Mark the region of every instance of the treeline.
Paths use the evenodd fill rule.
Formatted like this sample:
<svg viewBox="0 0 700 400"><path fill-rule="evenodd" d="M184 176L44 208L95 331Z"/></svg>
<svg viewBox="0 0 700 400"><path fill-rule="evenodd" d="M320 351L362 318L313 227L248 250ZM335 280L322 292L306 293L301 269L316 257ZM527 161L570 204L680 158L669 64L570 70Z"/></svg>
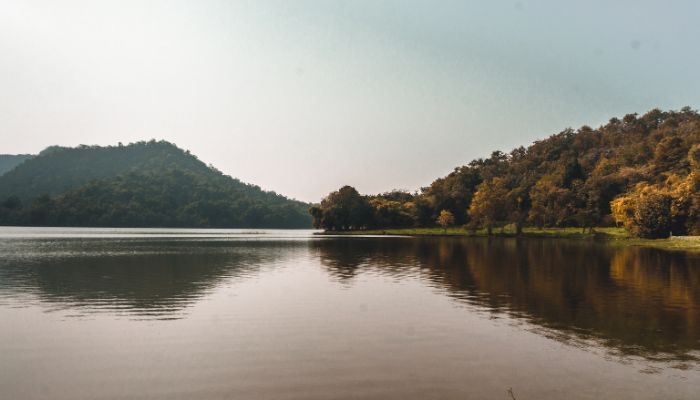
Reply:
<svg viewBox="0 0 700 400"><path fill-rule="evenodd" d="M292 200L272 192L266 192L256 186L242 183L201 162L194 156L170 143L150 141L132 144L127 146L64 148L53 148L24 163L0 178L0 184L24 177L26 185L10 186L20 188L15 193L3 186L2 192L10 194L0 202L0 225L41 226L151 227L246 228L306 228L311 226L311 219L307 212L309 204Z"/></svg>
<svg viewBox="0 0 700 400"><path fill-rule="evenodd" d="M577 227L588 229L597 226L623 225L631 232L640 236L653 238L674 235L700 234L700 114L687 107L679 111L662 111L655 109L641 116L629 114L620 119L614 118L596 130L586 125L576 130L568 129L530 146L516 148L509 153L493 152L489 158L475 160L415 193L394 191L378 195L362 196L354 188L346 186L328 195L319 206L310 209L315 227L330 230L343 230L432 226L454 224L473 229L485 228L488 232L511 224L519 233L524 226L547 227Z"/></svg>

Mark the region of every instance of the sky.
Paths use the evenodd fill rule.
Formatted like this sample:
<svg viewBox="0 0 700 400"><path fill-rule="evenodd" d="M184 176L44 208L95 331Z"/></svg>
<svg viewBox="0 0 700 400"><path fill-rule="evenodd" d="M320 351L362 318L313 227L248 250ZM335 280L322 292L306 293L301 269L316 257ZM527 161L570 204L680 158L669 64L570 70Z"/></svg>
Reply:
<svg viewBox="0 0 700 400"><path fill-rule="evenodd" d="M112 144L154 139L171 141L227 174L296 199L315 202L346 183L366 194L397 189L416 190L473 159L487 156L494 150L507 151L559 132L568 127L599 126L612 117L658 109L700 108L700 23L700 1L405 1L261 1L0 1L0 154L36 153L51 145Z"/></svg>

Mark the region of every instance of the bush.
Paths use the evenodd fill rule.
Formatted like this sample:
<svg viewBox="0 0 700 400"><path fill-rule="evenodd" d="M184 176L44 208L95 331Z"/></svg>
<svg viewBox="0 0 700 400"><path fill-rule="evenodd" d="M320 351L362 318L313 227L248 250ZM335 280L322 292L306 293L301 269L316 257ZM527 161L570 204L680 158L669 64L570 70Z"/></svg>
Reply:
<svg viewBox="0 0 700 400"><path fill-rule="evenodd" d="M665 238L669 236L672 228L671 207L671 196L664 194L658 194L654 193L639 197L636 202L634 209L634 216L633 227L634 233L643 238Z"/></svg>

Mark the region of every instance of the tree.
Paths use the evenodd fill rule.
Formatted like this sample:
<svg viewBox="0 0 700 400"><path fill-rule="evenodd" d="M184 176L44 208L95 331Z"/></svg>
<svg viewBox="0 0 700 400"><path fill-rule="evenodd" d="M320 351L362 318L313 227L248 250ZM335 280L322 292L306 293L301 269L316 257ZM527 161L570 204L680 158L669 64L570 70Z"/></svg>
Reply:
<svg viewBox="0 0 700 400"><path fill-rule="evenodd" d="M620 196L614 199L611 203L612 216L617 226L622 226L631 230L631 228L634 224L634 208L635 204L631 195L627 195L625 196Z"/></svg>
<svg viewBox="0 0 700 400"><path fill-rule="evenodd" d="M582 228L584 234L587 228L591 232L593 231L593 227L597 221L601 221L600 214L600 209L598 205L599 200L595 191L589 191L584 181L582 180L574 180L571 186L571 190L573 197L573 203L571 206L574 214L573 216L578 226Z"/></svg>
<svg viewBox="0 0 700 400"><path fill-rule="evenodd" d="M428 226L432 225L434 221L433 217L433 209L429 200L422 196L417 198L413 201L405 204L405 205L413 220L414 225L419 226Z"/></svg>
<svg viewBox="0 0 700 400"><path fill-rule="evenodd" d="M463 224L467 222L467 210L477 186L482 180L481 175L481 168L472 166L463 166L457 168L446 177L437 179L428 187L422 189L422 193L420 197L421 202L417 199L413 201L419 208L417 218L420 225L430 225L435 221L441 210L448 210L454 215L456 224ZM429 210L425 210L425 205L429 205ZM425 211L429 211L429 215L426 215Z"/></svg>
<svg viewBox="0 0 700 400"><path fill-rule="evenodd" d="M478 226L485 227L489 235L492 234L493 227L500 223L503 223L507 215L507 209L506 200L509 191L505 185L505 180L499 177L495 177L488 181L485 181L478 185L469 209L469 215L472 219L472 223Z"/></svg>
<svg viewBox="0 0 700 400"><path fill-rule="evenodd" d="M314 206L309 208L309 213L311 214L312 218L312 226L316 229L320 229L324 228L323 217L323 210L318 206Z"/></svg>
<svg viewBox="0 0 700 400"><path fill-rule="evenodd" d="M369 201L365 197L360 195L355 188L345 185L337 191L330 193L327 197L323 199L319 207L313 207L309 210L314 218L314 226L329 230L345 230L364 229L372 224L372 217L373 211Z"/></svg>
<svg viewBox="0 0 700 400"><path fill-rule="evenodd" d="M537 182L530 192L531 206L528 218L530 222L541 228L545 226L562 226L570 216L570 212L569 208L572 200L571 191L568 189L559 187L550 179L543 178Z"/></svg>
<svg viewBox="0 0 700 400"><path fill-rule="evenodd" d="M674 196L674 203L679 204L687 205L685 226L688 233L694 235L700 235L700 144L696 144L689 149L688 156L688 160L691 168L691 172L687 177L678 191L680 195Z"/></svg>
<svg viewBox="0 0 700 400"><path fill-rule="evenodd" d="M691 171L696 172L700 172L700 144L694 144L690 149L687 156L689 163L691 167Z"/></svg>
<svg viewBox="0 0 700 400"><path fill-rule="evenodd" d="M438 225L442 226L445 232L446 232L448 227L453 225L455 220L454 216L451 212L446 210L442 210L439 215L436 222L438 223Z"/></svg>
<svg viewBox="0 0 700 400"><path fill-rule="evenodd" d="M688 193L688 203L687 219L685 225L688 233L692 235L700 235L700 173L694 172L687 177Z"/></svg>
<svg viewBox="0 0 700 400"><path fill-rule="evenodd" d="M527 211L525 199L527 197L522 194L521 188L517 188L512 190L508 193L507 202L510 206L508 218L515 226L517 236L521 235L523 227L527 218Z"/></svg>
<svg viewBox="0 0 700 400"><path fill-rule="evenodd" d="M642 184L636 186L635 190L627 195L618 197L611 202L611 207L616 223L622 223L629 232L644 238L663 238L668 237L673 228L672 207L672 197L666 188L655 185Z"/></svg>
<svg viewBox="0 0 700 400"><path fill-rule="evenodd" d="M372 225L378 227L396 228L407 227L413 225L413 219L411 214L412 210L412 203L408 202L403 204L399 201L387 199L382 196L378 196L369 200L373 212L372 219Z"/></svg>
<svg viewBox="0 0 700 400"><path fill-rule="evenodd" d="M671 216L670 212L671 202L671 197L663 193L653 193L640 197L637 201L634 212L635 232L638 236L645 238L663 238L668 237L671 230Z"/></svg>
<svg viewBox="0 0 700 400"><path fill-rule="evenodd" d="M659 141L654 150L654 156L653 161L656 171L660 173L677 169L685 160L688 153L688 148L684 146L683 139L676 135L665 137Z"/></svg>

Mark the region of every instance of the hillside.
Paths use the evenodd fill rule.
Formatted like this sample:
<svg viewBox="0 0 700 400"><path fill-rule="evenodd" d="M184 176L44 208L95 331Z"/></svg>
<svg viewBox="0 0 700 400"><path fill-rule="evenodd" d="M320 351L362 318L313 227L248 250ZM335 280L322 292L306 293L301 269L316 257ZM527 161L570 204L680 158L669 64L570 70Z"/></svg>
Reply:
<svg viewBox="0 0 700 400"><path fill-rule="evenodd" d="M585 125L577 130L568 129L525 147L516 148L509 153L494 151L489 158L475 160L434 181L414 194L398 191L363 197L349 186L332 193L317 207L311 210L315 226L331 230L434 226L443 211L445 225L464 225L472 229L485 228L489 230L511 224L519 230L524 226L545 227L582 227L623 225L633 233L645 237L662 237L670 235L700 234L700 114L687 107L679 111L652 110L641 116L630 114L621 119L613 118L606 124L595 129Z"/></svg>
<svg viewBox="0 0 700 400"><path fill-rule="evenodd" d="M230 228L256 227L265 228L305 228L310 226L310 218L307 213L308 205L239 181L208 166L194 156L170 143L152 141L108 147L84 146L76 148L50 147L0 178L0 225L165 227L207 227Z"/></svg>
<svg viewBox="0 0 700 400"><path fill-rule="evenodd" d="M11 170L26 160L30 159L35 156L27 154L14 155L4 154L0 154L0 176Z"/></svg>
<svg viewBox="0 0 700 400"><path fill-rule="evenodd" d="M164 169L175 167L210 176L219 175L213 173L209 167L194 156L170 143L163 141L138 142L124 146L81 146L73 148L54 146L45 149L36 157L29 160L13 170L0 177L0 199L16 196L23 200L30 200L44 194L55 195L77 188L93 180L113 177L130 172Z"/></svg>

